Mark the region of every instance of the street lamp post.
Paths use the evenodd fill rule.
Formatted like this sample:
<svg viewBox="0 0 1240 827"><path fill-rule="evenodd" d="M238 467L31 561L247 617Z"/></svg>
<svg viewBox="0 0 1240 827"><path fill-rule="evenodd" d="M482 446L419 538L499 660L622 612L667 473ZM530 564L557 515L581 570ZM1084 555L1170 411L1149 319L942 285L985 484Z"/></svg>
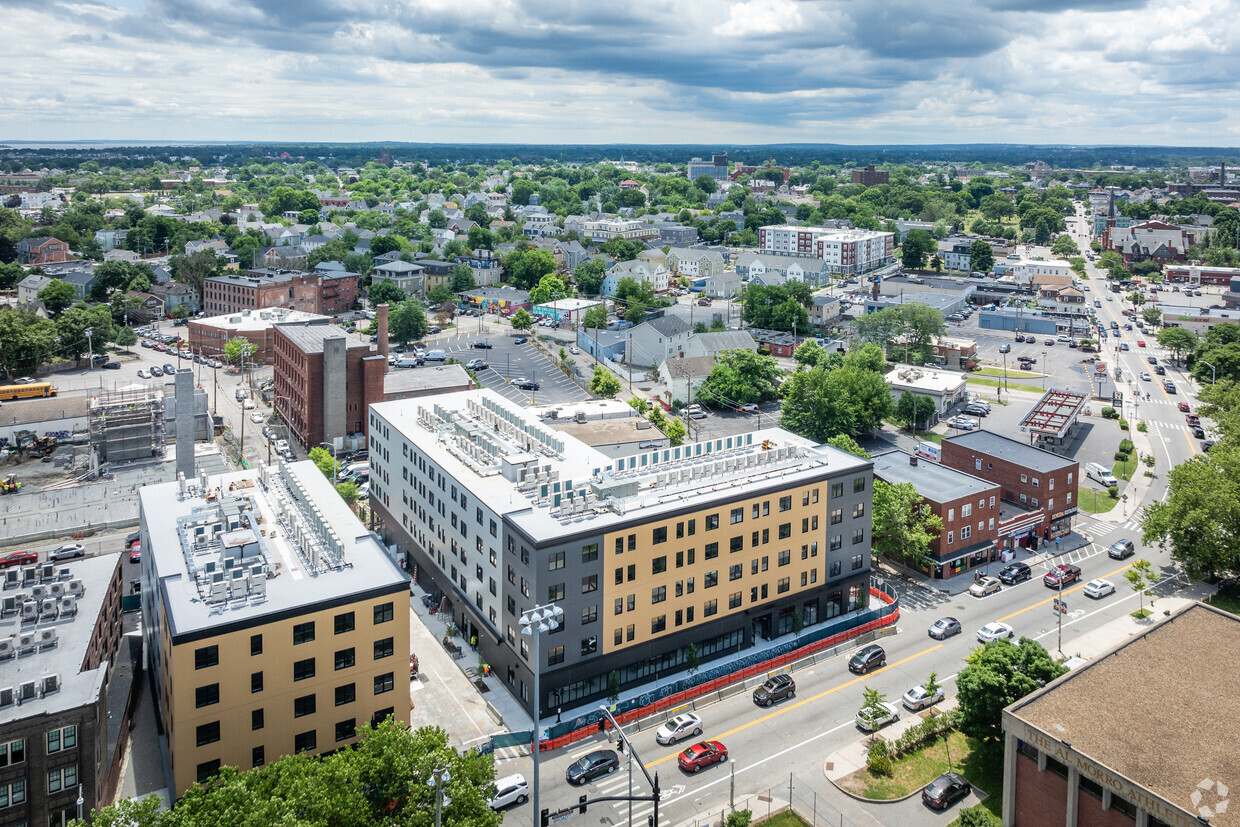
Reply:
<svg viewBox="0 0 1240 827"><path fill-rule="evenodd" d="M539 753L541 704L540 689L540 661L539 642L541 634L555 630L560 626L563 610L552 602L544 606L536 606L520 616L521 634L532 637L533 658L532 664L534 701L532 747L533 768L531 797L533 814L537 817L539 811Z"/></svg>
<svg viewBox="0 0 1240 827"><path fill-rule="evenodd" d="M1211 384L1214 385L1216 378L1216 370L1214 365L1203 360L1202 359L1201 364L1211 367L1212 373L1212 380Z"/></svg>
<svg viewBox="0 0 1240 827"><path fill-rule="evenodd" d="M439 765L432 772L432 777L427 780L427 785L435 790L436 799L435 808L435 827L441 827L442 809L451 804L451 799L444 793L444 785L450 782L451 776L447 767Z"/></svg>
<svg viewBox="0 0 1240 827"><path fill-rule="evenodd" d="M1048 370L1046 359L1046 351L1042 351L1043 378L1043 382L1044 390L1046 389L1046 385Z"/></svg>

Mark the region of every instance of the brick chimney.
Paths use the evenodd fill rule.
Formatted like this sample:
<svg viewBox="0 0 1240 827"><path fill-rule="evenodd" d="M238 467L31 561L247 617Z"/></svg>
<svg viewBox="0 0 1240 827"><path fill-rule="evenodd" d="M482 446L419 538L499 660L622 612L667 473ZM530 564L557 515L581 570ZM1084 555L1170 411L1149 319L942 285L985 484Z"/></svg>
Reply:
<svg viewBox="0 0 1240 827"><path fill-rule="evenodd" d="M389 355L388 350L388 321L389 305L385 303L377 306L376 310L377 316L378 353L383 357L385 366Z"/></svg>

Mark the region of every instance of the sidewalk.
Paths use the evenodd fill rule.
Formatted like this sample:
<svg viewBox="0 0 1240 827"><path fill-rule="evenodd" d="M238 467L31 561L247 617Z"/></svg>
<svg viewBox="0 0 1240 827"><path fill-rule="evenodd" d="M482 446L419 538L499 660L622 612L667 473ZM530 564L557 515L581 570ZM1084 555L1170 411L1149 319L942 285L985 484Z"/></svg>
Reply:
<svg viewBox="0 0 1240 827"><path fill-rule="evenodd" d="M869 744L873 734L867 733L861 738L848 744L832 753L827 757L825 765L825 776L834 784L840 779L866 766ZM929 716L930 709L912 713L901 705L901 716L899 720L883 728L876 733L888 742L893 742L912 727L919 724ZM958 706L957 698L951 697L930 708L940 714L949 712Z"/></svg>

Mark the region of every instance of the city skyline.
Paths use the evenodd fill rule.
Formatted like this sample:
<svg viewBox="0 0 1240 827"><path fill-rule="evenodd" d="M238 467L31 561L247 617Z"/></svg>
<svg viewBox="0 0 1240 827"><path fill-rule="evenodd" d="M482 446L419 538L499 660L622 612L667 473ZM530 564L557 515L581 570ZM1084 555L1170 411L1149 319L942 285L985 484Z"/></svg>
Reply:
<svg viewBox="0 0 1240 827"><path fill-rule="evenodd" d="M1016 0L956 3L929 16L913 3L859 4L781 0L694 3L688 8L642 1L618 9L492 0L450 4L432 0L390 6L363 0L350 5L243 0L218 5L200 0L86 0L77 4L3 0L13 31L24 31L0 57L7 89L0 93L0 140L303 141L626 143L820 143L865 144L994 143L1234 145L1238 128L1227 119L1240 101L1228 70L1240 36L1229 1L1182 6L1157 0L1134 7L1111 0L1039 3Z"/></svg>

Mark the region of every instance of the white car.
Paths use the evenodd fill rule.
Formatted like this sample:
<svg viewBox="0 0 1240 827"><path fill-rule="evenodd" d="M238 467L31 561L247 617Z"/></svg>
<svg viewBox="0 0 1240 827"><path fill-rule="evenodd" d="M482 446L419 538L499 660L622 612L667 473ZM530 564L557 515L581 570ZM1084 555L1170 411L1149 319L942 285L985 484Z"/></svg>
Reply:
<svg viewBox="0 0 1240 827"><path fill-rule="evenodd" d="M529 789L525 778L520 773L496 779L494 791L488 801L488 806L495 811L514 804L523 804L529 799Z"/></svg>
<svg viewBox="0 0 1240 827"><path fill-rule="evenodd" d="M857 727L864 731L870 732L875 731L886 725L898 721L900 712L896 704L884 702L876 707L864 707L856 712L855 721Z"/></svg>
<svg viewBox="0 0 1240 827"><path fill-rule="evenodd" d="M1150 372L1142 372L1140 376L1141 376L1142 381L1152 381L1152 378Z"/></svg>
<svg viewBox="0 0 1240 827"><path fill-rule="evenodd" d="M1085 595L1092 598L1099 599L1115 592L1114 584L1104 579L1095 579L1088 582L1083 589Z"/></svg>
<svg viewBox="0 0 1240 827"><path fill-rule="evenodd" d="M250 399L246 399L243 403L243 409L248 410L252 410L256 407L254 402Z"/></svg>
<svg viewBox="0 0 1240 827"><path fill-rule="evenodd" d="M581 352L578 347L574 345L569 348L570 354L577 355Z"/></svg>
<svg viewBox="0 0 1240 827"><path fill-rule="evenodd" d="M1010 625L1000 622L993 622L982 627L977 634L977 638L979 642L986 643L1004 638L1010 639L1014 638L1014 630Z"/></svg>
<svg viewBox="0 0 1240 827"><path fill-rule="evenodd" d="M254 423L262 423L264 420L264 415L260 412L255 411L250 414L250 421Z"/></svg>
<svg viewBox="0 0 1240 827"><path fill-rule="evenodd" d="M911 689L902 696L902 704L911 711L918 711L943 701L944 695L941 686L933 693L928 692L925 685L918 685Z"/></svg>
<svg viewBox="0 0 1240 827"><path fill-rule="evenodd" d="M702 732L702 719L696 713L682 713L671 718L656 731L656 741L662 745L670 745L684 738L700 736Z"/></svg>
<svg viewBox="0 0 1240 827"><path fill-rule="evenodd" d="M151 378L150 374L146 370L140 369L137 373L138 378L146 379Z"/></svg>
<svg viewBox="0 0 1240 827"><path fill-rule="evenodd" d="M976 429L977 425L975 421L963 416L956 416L949 420L947 424L951 427L960 430L970 431Z"/></svg>

